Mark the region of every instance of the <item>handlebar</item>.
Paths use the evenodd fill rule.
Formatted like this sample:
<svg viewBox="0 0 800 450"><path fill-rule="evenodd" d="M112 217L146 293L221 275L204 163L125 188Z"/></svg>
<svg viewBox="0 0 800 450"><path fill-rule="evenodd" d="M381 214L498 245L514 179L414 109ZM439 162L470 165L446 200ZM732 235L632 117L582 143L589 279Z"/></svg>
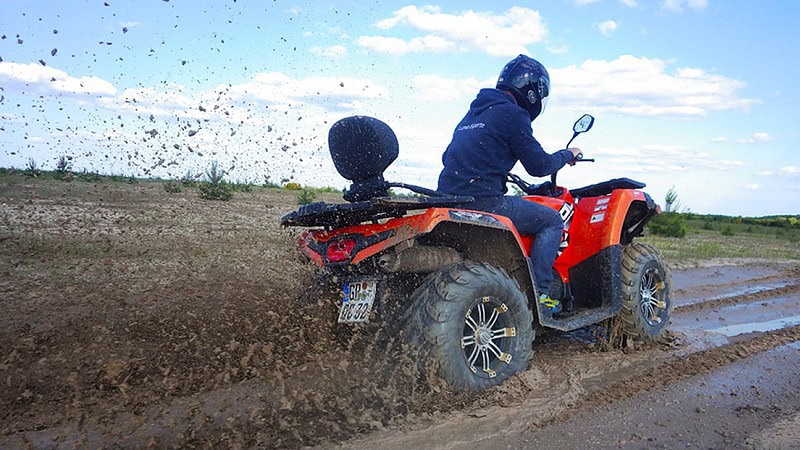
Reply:
<svg viewBox="0 0 800 450"><path fill-rule="evenodd" d="M583 157L583 153L579 153L570 163L573 164L579 162L594 162L596 161L592 158L593 159L586 159Z"/></svg>
<svg viewBox="0 0 800 450"><path fill-rule="evenodd" d="M507 181L517 185L524 193L531 195L545 195L556 196L557 194L556 176L557 172L552 174L551 181L542 183L537 185L531 185L518 176L509 172L507 175ZM579 153L570 163L571 164L582 162L595 162L595 159L591 158L583 158L583 154Z"/></svg>

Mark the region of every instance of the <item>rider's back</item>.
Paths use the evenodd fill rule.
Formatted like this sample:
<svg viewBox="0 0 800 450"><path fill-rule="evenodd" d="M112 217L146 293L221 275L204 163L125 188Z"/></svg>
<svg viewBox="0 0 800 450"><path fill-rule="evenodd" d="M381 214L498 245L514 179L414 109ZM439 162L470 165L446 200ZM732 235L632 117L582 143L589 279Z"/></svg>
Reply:
<svg viewBox="0 0 800 450"><path fill-rule="evenodd" d="M455 129L452 140L442 157L444 168L439 177L438 190L446 193L479 197L502 196L507 192L506 175L519 159L529 173L535 176L544 176L559 168L572 158L571 152L558 152L552 155L546 153L532 135L529 113L517 106L511 96L497 89L482 89L472 103L468 112Z"/></svg>

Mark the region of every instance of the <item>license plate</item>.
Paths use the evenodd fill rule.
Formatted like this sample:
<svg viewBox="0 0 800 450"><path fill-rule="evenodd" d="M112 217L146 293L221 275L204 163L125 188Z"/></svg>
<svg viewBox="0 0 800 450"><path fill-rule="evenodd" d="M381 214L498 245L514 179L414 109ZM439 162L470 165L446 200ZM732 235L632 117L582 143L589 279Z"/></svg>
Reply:
<svg viewBox="0 0 800 450"><path fill-rule="evenodd" d="M371 310L376 294L376 290L377 282L373 280L362 280L345 283L343 287L343 301L338 318L338 323L355 323L368 321Z"/></svg>

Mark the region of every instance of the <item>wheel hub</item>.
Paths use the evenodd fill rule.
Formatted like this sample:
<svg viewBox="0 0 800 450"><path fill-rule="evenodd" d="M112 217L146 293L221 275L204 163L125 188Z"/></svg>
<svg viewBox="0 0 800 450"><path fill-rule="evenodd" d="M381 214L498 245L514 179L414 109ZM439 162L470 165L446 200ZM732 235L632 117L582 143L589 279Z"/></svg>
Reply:
<svg viewBox="0 0 800 450"><path fill-rule="evenodd" d="M492 340L491 330L482 327L481 326L475 334L478 345L482 348L486 348Z"/></svg>
<svg viewBox="0 0 800 450"><path fill-rule="evenodd" d="M510 364L512 358L511 354L506 351L511 348L508 339L516 336L516 328L508 326L504 314L509 310L506 305L490 297L484 297L467 312L461 345L470 370L477 375L492 378L496 376L496 370L500 363Z"/></svg>

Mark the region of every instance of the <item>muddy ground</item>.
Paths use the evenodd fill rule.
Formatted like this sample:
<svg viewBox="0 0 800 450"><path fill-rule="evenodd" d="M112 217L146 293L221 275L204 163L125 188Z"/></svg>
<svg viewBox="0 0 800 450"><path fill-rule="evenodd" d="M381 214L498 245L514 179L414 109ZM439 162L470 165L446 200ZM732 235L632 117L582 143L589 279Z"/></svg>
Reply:
<svg viewBox="0 0 800 450"><path fill-rule="evenodd" d="M689 263L674 272L676 308L670 336L658 345L605 352L591 330L537 339L532 367L495 390L476 395L452 394L435 380L420 380L402 347L393 342L373 343L369 327L343 339L333 331L335 310L323 304L326 296L316 293L318 271L295 252L296 231L279 228L278 217L295 207L297 194L279 189L237 194L232 202L205 202L192 190L168 195L159 184L62 183L33 180L0 187L0 447L149 446L345 446L363 448L488 447L571 446L640 447L687 445L781 448L797 434L800 389L789 381L800 379L796 343L800 335L800 273L793 262L734 260ZM740 374L742 390L754 375L764 391L784 400L771 406L761 398L736 394L734 402L694 404L724 382L726 370ZM608 423L607 417L629 414L641 405L672 418L651 430L630 432L639 422L622 421L590 437L581 434L589 423ZM712 443L710 430L732 420L739 407L749 421ZM694 417L691 429L679 423L678 417Z"/></svg>

